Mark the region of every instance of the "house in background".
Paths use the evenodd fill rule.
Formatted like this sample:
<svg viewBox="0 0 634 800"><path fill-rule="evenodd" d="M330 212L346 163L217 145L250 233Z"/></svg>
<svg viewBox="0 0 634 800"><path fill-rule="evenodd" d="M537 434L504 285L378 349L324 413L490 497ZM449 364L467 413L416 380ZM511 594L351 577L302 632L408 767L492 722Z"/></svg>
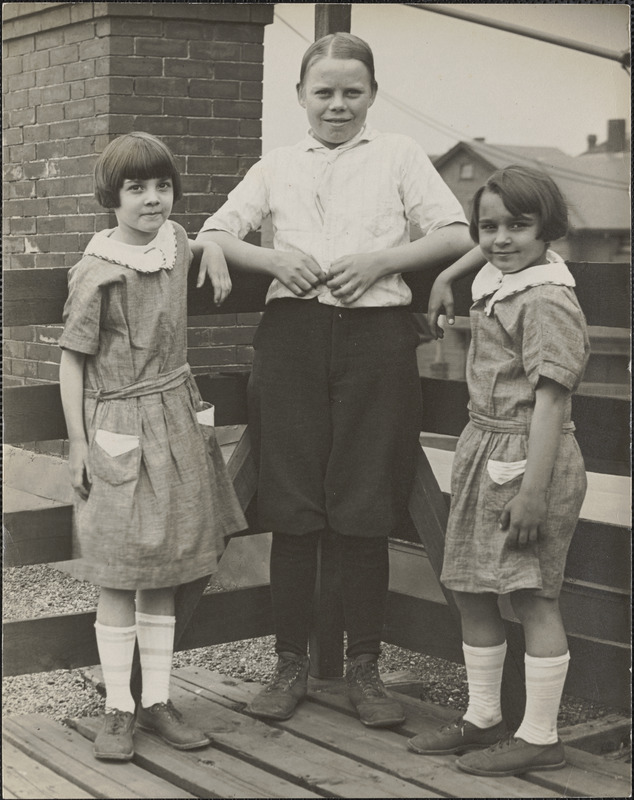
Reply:
<svg viewBox="0 0 634 800"><path fill-rule="evenodd" d="M569 156L557 148L489 144L482 138L459 142L446 153L434 159L435 167L461 203L469 218L474 193L495 170L510 164L519 164L541 168L557 182L570 206L570 229L567 237L558 241L553 247L565 258L574 261L615 262L628 262L631 256L630 219L630 141L626 134L625 119L609 120L607 141L598 144L596 135L588 135L588 149L579 156Z"/></svg>

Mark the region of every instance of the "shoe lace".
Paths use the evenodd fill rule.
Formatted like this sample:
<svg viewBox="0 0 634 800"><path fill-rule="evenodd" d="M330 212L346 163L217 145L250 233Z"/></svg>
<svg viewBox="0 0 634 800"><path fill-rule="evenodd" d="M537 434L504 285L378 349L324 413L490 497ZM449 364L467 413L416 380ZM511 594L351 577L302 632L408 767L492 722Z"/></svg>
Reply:
<svg viewBox="0 0 634 800"><path fill-rule="evenodd" d="M364 696L369 698L376 697L382 698L387 696L379 675L378 667L375 661L354 664L351 668L351 678L359 687Z"/></svg>
<svg viewBox="0 0 634 800"><path fill-rule="evenodd" d="M183 723L183 717L181 713L177 710L170 700L165 703L157 703L151 708L156 711L161 711L168 716L169 716L172 721L179 723Z"/></svg>
<svg viewBox="0 0 634 800"><path fill-rule="evenodd" d="M491 751L501 751L509 748L516 740L514 735L510 734L505 737L501 739L496 743L487 748Z"/></svg>
<svg viewBox="0 0 634 800"><path fill-rule="evenodd" d="M271 680L265 690L269 692L276 690L289 690L293 684L297 679L300 674L302 667L301 662L297 662L289 659L281 659Z"/></svg>
<svg viewBox="0 0 634 800"><path fill-rule="evenodd" d="M122 730L126 728L128 716L125 712L115 709L114 710L107 712L105 717L107 725L108 732L112 734L117 734Z"/></svg>

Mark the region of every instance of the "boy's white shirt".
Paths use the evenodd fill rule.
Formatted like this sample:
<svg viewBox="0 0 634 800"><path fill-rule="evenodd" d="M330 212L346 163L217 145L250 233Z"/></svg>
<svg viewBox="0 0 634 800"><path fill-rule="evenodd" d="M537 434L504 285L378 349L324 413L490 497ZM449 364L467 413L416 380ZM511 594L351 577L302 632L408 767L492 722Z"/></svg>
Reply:
<svg viewBox="0 0 634 800"><path fill-rule="evenodd" d="M113 239L112 235L116 228L102 230L93 236L85 250L84 255L93 255L109 262L124 266L139 272L148 273L156 272L163 269L171 270L174 266L176 257L176 237L174 225L167 219L159 229L154 239L146 245L132 245Z"/></svg>
<svg viewBox="0 0 634 800"><path fill-rule="evenodd" d="M477 274L472 285L472 298L474 302L486 298L485 305L485 313L490 316L496 302L531 287L547 284L552 284L572 287L576 285L574 278L562 258L555 251L547 250L546 255L547 263L530 267L515 273L503 273L488 261Z"/></svg>
<svg viewBox="0 0 634 800"><path fill-rule="evenodd" d="M331 150L310 134L297 144L272 150L253 166L219 211L206 220L201 231L224 231L242 239L250 232L258 229L266 216L273 213L275 250L310 255L319 265L327 275L332 263L342 256L387 250L410 242L408 220L415 221L425 234L455 222L467 224L462 208L419 145L406 135L381 133L366 125L352 141ZM324 304L351 307L408 305L411 301L411 292L399 274L379 279L355 304L345 304L333 297L325 284L306 294L303 299L317 298ZM266 300L296 296L279 281L273 280Z"/></svg>

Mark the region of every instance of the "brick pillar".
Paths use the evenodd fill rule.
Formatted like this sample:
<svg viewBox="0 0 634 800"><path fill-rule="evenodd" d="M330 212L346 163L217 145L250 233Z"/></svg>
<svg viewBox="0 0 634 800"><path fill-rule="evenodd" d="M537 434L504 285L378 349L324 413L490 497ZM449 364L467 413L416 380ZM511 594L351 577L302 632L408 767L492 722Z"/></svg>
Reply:
<svg viewBox="0 0 634 800"><path fill-rule="evenodd" d="M115 225L114 215L101 209L94 199L92 175L96 156L115 135L141 129L161 137L175 153L183 178L184 198L176 204L172 218L194 235L207 215L219 207L228 193L260 155L264 26L272 21L274 4L167 3L13 3L3 4L4 269L70 266L77 262L94 231ZM44 344L35 328L10 330L9 360L4 371L21 383L52 379L51 369L24 362L27 344Z"/></svg>

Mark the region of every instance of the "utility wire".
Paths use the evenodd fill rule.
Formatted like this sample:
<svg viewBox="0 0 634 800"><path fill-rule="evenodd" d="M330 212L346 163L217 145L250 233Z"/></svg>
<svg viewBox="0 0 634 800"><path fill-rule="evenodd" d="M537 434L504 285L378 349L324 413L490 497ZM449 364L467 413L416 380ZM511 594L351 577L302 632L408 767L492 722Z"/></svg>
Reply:
<svg viewBox="0 0 634 800"><path fill-rule="evenodd" d="M473 137L416 109L381 88L377 97L382 98L407 115L457 142L462 140L468 143L473 140ZM558 177L599 188L626 190L630 187L628 183L614 180L582 172L561 166L548 164L549 171ZM501 146L478 142L478 146L486 147L494 155L519 160L536 165L540 168L544 169L544 163L528 156L524 156ZM313 42L283 18L275 11L274 15L278 19L309 45ZM416 6L415 4L402 4Z"/></svg>

